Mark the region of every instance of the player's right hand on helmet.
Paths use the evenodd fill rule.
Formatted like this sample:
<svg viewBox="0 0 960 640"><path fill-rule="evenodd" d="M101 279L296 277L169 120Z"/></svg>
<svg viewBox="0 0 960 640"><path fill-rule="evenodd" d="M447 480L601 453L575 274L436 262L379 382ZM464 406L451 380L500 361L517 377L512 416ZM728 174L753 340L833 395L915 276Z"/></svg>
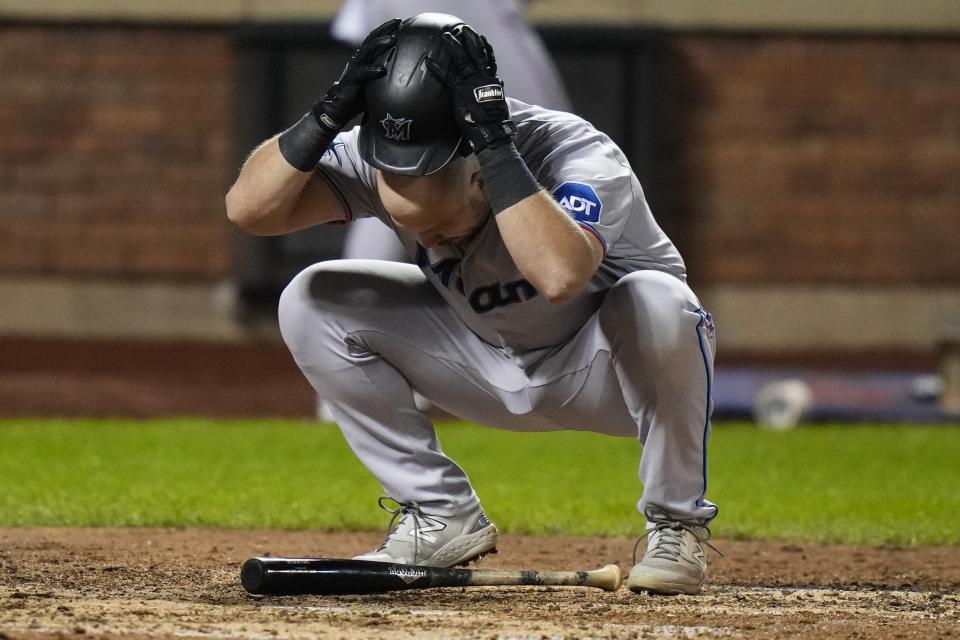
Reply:
<svg viewBox="0 0 960 640"><path fill-rule="evenodd" d="M463 134L477 153L486 147L495 148L511 141L516 134L516 127L510 118L502 83L496 75L497 67L493 50L485 38L465 24L454 32L446 32L441 36L444 46L452 58L450 70L444 69L436 60L428 59L427 64L432 73L447 85L451 91L456 121Z"/></svg>
<svg viewBox="0 0 960 640"><path fill-rule="evenodd" d="M347 63L339 79L328 90L324 97L314 104L313 109L314 116L322 127L331 132L336 133L349 121L364 111L363 96L363 84L372 79L382 77L387 72L384 66L372 63L374 59L394 45L396 41L396 33L402 23L401 19L391 19L379 26L368 35Z"/></svg>

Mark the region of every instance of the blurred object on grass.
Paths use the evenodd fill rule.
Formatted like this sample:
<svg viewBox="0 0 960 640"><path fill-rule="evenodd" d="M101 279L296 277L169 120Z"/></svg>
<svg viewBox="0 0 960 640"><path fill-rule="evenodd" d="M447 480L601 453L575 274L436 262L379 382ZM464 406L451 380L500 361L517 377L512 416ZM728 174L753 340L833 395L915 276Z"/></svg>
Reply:
<svg viewBox="0 0 960 640"><path fill-rule="evenodd" d="M787 428L799 421L810 423L855 423L956 424L960 419L960 414L947 413L938 403L941 390L935 373L916 370L848 370L832 368L766 366L718 366L714 388L715 417L726 419L752 418L760 423Z"/></svg>
<svg viewBox="0 0 960 640"><path fill-rule="evenodd" d="M813 395L809 386L801 380L792 379L770 382L763 386L757 394L754 404L754 420L758 425L778 430L785 430L794 428L808 414L813 402Z"/></svg>

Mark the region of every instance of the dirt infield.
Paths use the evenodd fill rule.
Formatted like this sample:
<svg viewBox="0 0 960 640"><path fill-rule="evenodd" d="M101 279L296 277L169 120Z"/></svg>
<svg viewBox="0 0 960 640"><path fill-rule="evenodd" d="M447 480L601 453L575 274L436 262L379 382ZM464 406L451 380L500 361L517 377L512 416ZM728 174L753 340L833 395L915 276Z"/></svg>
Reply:
<svg viewBox="0 0 960 640"><path fill-rule="evenodd" d="M656 597L635 595L624 588L614 593L582 588L460 588L365 596L256 598L246 595L238 584L238 565L249 555L347 556L377 544L381 534L187 529L0 529L0 638L346 638L481 638L488 639L619 638L960 638L960 548L901 548L716 541L726 557L712 557L711 582L701 596ZM626 569L633 541L623 539L551 538L503 536L499 553L482 561L485 568L591 568L612 562Z"/></svg>

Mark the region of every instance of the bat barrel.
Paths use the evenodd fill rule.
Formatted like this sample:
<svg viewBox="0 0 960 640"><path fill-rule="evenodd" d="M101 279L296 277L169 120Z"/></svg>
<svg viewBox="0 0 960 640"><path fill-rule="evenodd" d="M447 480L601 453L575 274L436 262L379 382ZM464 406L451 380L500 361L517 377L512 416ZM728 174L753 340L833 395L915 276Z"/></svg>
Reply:
<svg viewBox="0 0 960 640"><path fill-rule="evenodd" d="M250 593L260 595L331 594L366 593L372 588L370 577L359 573L356 569L354 562L324 559L270 558L255 558L246 560L241 568L241 585Z"/></svg>
<svg viewBox="0 0 960 640"><path fill-rule="evenodd" d="M427 567L376 562L339 559L313 558L272 558L256 557L246 560L241 568L241 583L245 590L254 595L288 595L305 594L330 595L380 593L390 591L427 588L438 586L456 586L468 584L469 570Z"/></svg>
<svg viewBox="0 0 960 640"><path fill-rule="evenodd" d="M267 572L263 562L258 558L250 558L244 562L241 568L241 584L246 591L253 594L263 594L266 580Z"/></svg>

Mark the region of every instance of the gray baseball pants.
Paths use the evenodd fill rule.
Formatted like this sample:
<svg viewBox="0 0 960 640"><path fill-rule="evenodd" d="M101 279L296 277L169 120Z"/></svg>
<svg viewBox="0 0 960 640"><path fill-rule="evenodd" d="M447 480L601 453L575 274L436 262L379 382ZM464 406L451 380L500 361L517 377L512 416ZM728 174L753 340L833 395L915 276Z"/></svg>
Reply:
<svg viewBox="0 0 960 640"><path fill-rule="evenodd" d="M280 330L293 357L317 393L326 399L349 445L390 496L401 502L417 501L430 513L447 517L474 510L480 502L463 470L443 452L431 421L414 406L413 388L443 410L472 422L518 431L579 430L639 438L643 446L639 473L644 489L637 508L643 513L647 505L656 505L677 519L711 521L718 508L705 499L714 345L711 320L685 283L665 273L643 270L625 276L610 289L599 309L567 344L551 350L534 366L523 366L474 334L461 322L416 266L368 260L339 260L315 264L297 275L282 294L279 307Z"/></svg>

